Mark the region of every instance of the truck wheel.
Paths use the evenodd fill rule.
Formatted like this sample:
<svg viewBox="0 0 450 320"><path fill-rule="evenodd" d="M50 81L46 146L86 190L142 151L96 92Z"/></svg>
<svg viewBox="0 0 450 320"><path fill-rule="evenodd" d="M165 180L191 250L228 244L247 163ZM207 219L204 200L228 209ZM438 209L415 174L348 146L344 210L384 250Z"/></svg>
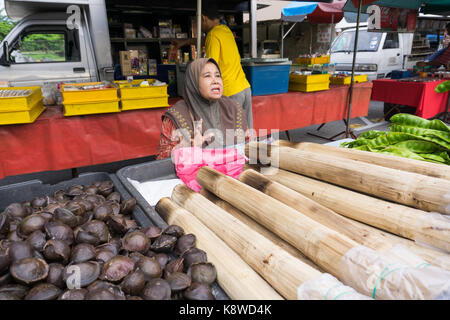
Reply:
<svg viewBox="0 0 450 320"><path fill-rule="evenodd" d="M414 107L406 106L400 105L402 106L397 106L397 108L393 108L394 104L386 103L384 103L384 117L386 121L390 121L388 120L394 115L398 113L402 113L415 114L416 110L416 108Z"/></svg>

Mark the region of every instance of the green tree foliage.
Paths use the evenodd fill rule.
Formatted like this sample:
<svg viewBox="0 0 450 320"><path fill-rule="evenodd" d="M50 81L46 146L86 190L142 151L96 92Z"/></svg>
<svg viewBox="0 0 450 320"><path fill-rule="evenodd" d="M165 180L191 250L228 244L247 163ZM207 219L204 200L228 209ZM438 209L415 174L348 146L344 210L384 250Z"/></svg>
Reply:
<svg viewBox="0 0 450 320"><path fill-rule="evenodd" d="M3 8L1 9L0 10L0 43L4 38L15 25L16 23L10 20L7 16Z"/></svg>
<svg viewBox="0 0 450 320"><path fill-rule="evenodd" d="M22 47L23 51L44 51L42 52L57 51L64 50L64 34L31 34L26 36L22 40Z"/></svg>

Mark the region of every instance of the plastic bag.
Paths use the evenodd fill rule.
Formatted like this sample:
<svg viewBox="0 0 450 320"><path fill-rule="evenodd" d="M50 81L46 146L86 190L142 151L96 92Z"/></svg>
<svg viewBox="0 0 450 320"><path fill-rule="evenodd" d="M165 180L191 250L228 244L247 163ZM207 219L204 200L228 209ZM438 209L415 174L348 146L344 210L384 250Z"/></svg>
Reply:
<svg viewBox="0 0 450 320"><path fill-rule="evenodd" d="M204 149L197 147L186 147L184 148L176 148L172 154L172 161L174 162L176 171L178 176L188 187L197 192L199 192L202 187L198 184L196 176L199 169L204 166L208 166L218 171L236 179L238 178L241 173L246 160L235 148L215 149Z"/></svg>

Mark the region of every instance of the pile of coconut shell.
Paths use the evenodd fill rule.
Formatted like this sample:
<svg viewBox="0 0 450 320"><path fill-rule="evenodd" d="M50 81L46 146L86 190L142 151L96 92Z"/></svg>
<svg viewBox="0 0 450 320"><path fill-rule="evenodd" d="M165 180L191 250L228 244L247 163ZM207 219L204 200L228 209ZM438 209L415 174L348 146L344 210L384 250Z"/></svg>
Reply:
<svg viewBox="0 0 450 320"><path fill-rule="evenodd" d="M216 270L213 264L207 262L207 256L205 252L195 247L196 237L192 234L186 234L182 228L176 225L171 225L164 229L153 226L142 229L131 216L137 202L133 197L124 201L119 193L114 191L113 181L103 181L87 185L72 185L66 190L60 190L51 195L39 197L20 203L11 203L0 215L0 300L127 300L159 300L180 299L199 300L214 299L211 286L216 279Z"/></svg>

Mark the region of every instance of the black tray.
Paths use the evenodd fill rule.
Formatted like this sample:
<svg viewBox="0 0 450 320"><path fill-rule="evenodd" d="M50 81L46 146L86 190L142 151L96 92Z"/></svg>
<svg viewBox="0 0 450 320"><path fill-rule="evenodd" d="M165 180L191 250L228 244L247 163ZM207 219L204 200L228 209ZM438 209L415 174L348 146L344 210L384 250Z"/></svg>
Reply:
<svg viewBox="0 0 450 320"><path fill-rule="evenodd" d="M163 228L167 226L166 222L159 216L154 207L150 205L136 188L129 182L128 178L137 181L141 183L151 181L171 179L177 178L175 168L170 158L166 159L153 161L125 167L117 171L116 175L126 189L137 201L137 202L156 226Z"/></svg>
<svg viewBox="0 0 450 320"><path fill-rule="evenodd" d="M128 180L128 178L140 182L154 181L172 179L178 178L176 174L175 168L170 158L161 160L152 161L135 165L128 166L121 169L116 173L117 177L130 194L135 198L139 206L144 210L148 217L152 220L153 224L161 228L167 227L167 223L162 219L156 211L154 206L150 205L141 194ZM212 287L214 296L219 300L229 300L229 298L223 290L215 283Z"/></svg>
<svg viewBox="0 0 450 320"><path fill-rule="evenodd" d="M82 174L77 178L60 182L52 185L46 184L39 180L34 180L1 186L0 187L0 215L8 205L14 202L22 202L38 196L43 196L52 194L56 191L61 190L65 190L75 184L88 185L98 181L104 181L109 180L113 181L115 190L120 194L122 199L126 200L133 196L124 187L116 175L103 172L97 172ZM155 224L141 207L137 199L136 199L138 203L132 213L133 218L138 224L144 228ZM227 300L229 299L225 292L224 292L216 282L212 286L213 295L218 300ZM165 226L158 226L163 228L163 227L167 226L163 220Z"/></svg>

